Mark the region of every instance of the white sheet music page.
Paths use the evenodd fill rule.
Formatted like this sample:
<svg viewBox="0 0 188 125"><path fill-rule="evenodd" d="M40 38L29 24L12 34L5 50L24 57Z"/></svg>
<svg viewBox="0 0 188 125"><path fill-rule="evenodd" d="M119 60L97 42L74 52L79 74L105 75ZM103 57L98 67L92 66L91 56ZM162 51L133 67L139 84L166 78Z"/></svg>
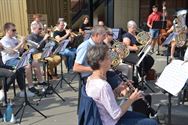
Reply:
<svg viewBox="0 0 188 125"><path fill-rule="evenodd" d="M173 60L170 64L166 66L164 70L155 84L162 88L168 92L175 96L179 95L178 94L184 86L186 82L186 81L188 78L188 62L184 63L184 61L178 60Z"/></svg>

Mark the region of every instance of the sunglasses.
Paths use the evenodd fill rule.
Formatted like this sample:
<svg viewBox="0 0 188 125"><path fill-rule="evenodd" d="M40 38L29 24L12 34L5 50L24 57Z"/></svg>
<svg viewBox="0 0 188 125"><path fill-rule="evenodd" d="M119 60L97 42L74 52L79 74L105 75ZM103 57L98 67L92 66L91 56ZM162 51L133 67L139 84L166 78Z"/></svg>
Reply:
<svg viewBox="0 0 188 125"><path fill-rule="evenodd" d="M12 29L12 32L16 32L16 29Z"/></svg>

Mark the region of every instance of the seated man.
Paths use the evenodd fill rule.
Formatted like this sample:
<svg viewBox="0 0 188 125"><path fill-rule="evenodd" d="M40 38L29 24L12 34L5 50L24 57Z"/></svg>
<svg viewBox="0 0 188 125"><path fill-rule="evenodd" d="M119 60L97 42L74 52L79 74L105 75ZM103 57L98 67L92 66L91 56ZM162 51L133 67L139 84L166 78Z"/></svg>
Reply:
<svg viewBox="0 0 188 125"><path fill-rule="evenodd" d="M15 24L8 22L4 24L4 29L5 35L0 41L4 48L8 48L9 51L6 49L2 51L1 51L3 63L9 66L15 67L19 62L20 61L19 56L19 50L23 48L24 44L24 38L20 39L22 40L20 42L16 37L15 39L16 31ZM44 84L44 81L43 81L41 72L39 63L35 61L32 61L32 63L25 66L25 73L28 84L28 89L33 93L37 94L40 92L34 87L32 77L31 67L33 68L36 74L37 79L40 84Z"/></svg>
<svg viewBox="0 0 188 125"><path fill-rule="evenodd" d="M71 44L70 42L67 46L67 47L63 52L62 50L59 54L66 57L67 61L66 59L66 66L69 73L71 73L73 68L75 55L76 53L76 48L71 48L70 44ZM69 38L71 31L69 30L65 30L64 27L64 21L60 19L61 20L58 20L57 30L55 32L54 30L53 36L58 43L62 42L64 40Z"/></svg>
<svg viewBox="0 0 188 125"><path fill-rule="evenodd" d="M8 65L3 64L1 54L0 55L0 76L4 77L8 77L9 78L7 82L7 85L4 86L7 87L2 89L6 89L4 90L8 91L10 86L15 80L16 78L17 80L17 82L19 87L21 91L20 93L20 97L24 97L24 83L25 85L24 80L25 82L24 75L24 68L21 68L17 70L16 70L15 74L13 71L14 69L10 66L6 66ZM32 97L35 95L29 91L26 91L28 97ZM4 49L1 43L0 44L0 51L4 50Z"/></svg>
<svg viewBox="0 0 188 125"><path fill-rule="evenodd" d="M37 48L33 48L32 51L34 59L37 60L41 58L42 52L45 48L46 47L50 46L54 46L55 45L54 41L50 41L49 39L50 35L49 34L45 34L44 36L41 35L42 31L42 29L41 25L37 23L33 23L31 26L33 32L28 36L28 40L34 41L35 42L39 44L39 47ZM54 72L53 70L61 61L61 57L57 55L53 55L51 56L46 58L47 61L48 59L48 73L50 77L51 78L56 79L57 77Z"/></svg>

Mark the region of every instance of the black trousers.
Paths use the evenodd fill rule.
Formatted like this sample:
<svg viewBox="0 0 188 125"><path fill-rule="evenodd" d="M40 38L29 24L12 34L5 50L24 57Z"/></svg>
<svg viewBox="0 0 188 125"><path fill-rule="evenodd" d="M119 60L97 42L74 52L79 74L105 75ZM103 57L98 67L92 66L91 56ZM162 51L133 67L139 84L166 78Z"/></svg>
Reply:
<svg viewBox="0 0 188 125"><path fill-rule="evenodd" d="M3 77L7 77L8 79L7 78L8 82L7 80L7 86L6 84L4 89L7 91L8 91L10 86L15 80L16 78L19 87L21 91L24 90L24 83L25 85L24 80L25 82L24 78L25 80L24 73L25 73L24 70L26 69L22 68L19 69L15 71L17 72L13 72L13 69L9 67L6 68L5 66L4 68L0 68L0 76Z"/></svg>

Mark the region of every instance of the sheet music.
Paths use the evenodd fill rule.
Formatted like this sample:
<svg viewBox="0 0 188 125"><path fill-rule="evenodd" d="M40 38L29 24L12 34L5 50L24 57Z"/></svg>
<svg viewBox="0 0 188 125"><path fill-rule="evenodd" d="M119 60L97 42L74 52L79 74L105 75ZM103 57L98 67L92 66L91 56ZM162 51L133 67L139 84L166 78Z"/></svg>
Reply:
<svg viewBox="0 0 188 125"><path fill-rule="evenodd" d="M183 62L185 61L177 60L173 60L170 64L166 66L164 70L155 84L162 88L168 92L175 96L177 96L180 91L181 91L185 84L188 78L188 63Z"/></svg>
<svg viewBox="0 0 188 125"><path fill-rule="evenodd" d="M67 40L62 40L64 41L60 42L60 44L56 50L55 50L53 54L56 54L62 51L64 51L70 41L71 40L65 39Z"/></svg>
<svg viewBox="0 0 188 125"><path fill-rule="evenodd" d="M39 44L33 41L29 40L27 40L27 45L28 45L32 48L38 48L39 46Z"/></svg>

